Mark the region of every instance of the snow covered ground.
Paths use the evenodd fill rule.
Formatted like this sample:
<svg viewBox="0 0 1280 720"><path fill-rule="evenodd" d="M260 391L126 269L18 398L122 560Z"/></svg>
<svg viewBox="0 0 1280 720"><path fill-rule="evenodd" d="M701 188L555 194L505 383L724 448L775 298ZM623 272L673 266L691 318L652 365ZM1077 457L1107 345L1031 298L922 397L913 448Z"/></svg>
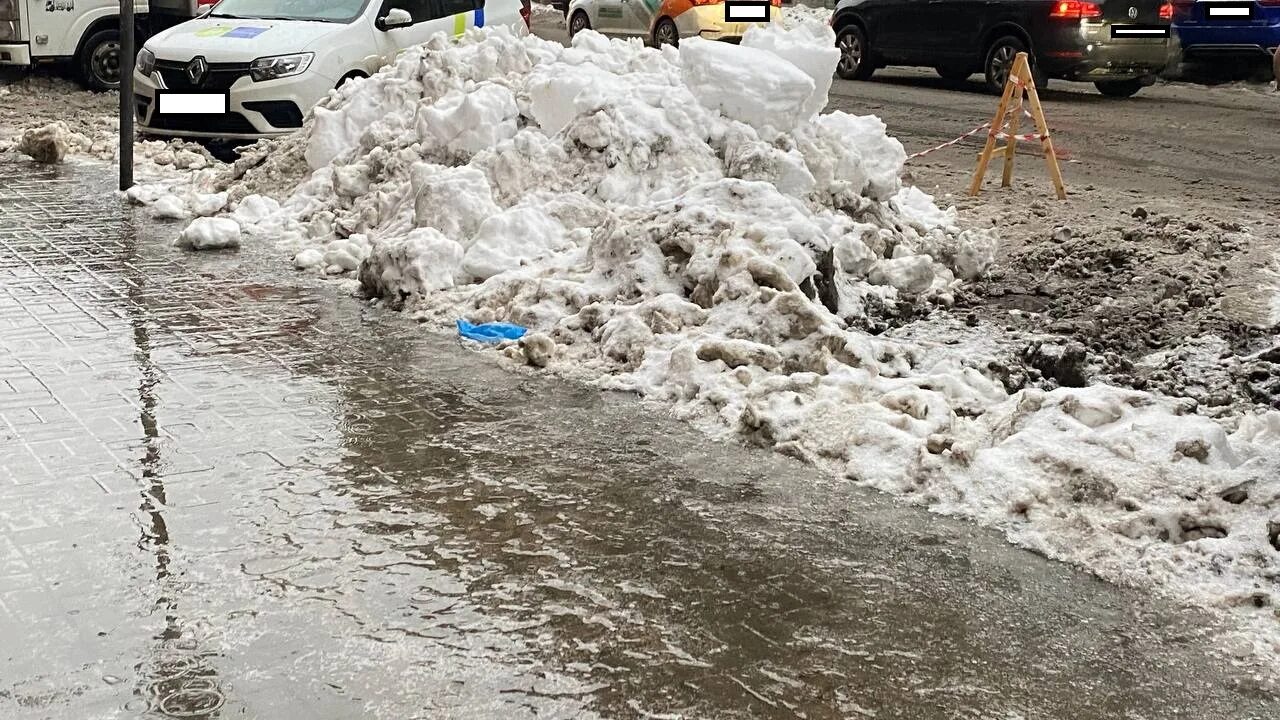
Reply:
<svg viewBox="0 0 1280 720"><path fill-rule="evenodd" d="M1239 628L1221 647L1242 662L1273 663L1280 651L1274 613L1280 539L1280 413L1256 411L1217 420L1191 413L1187 402L1114 387L1008 390L992 365L990 328L954 331L967 340L948 346L917 339L889 339L869 332L873 317L949 307L958 289L987 272L998 238L991 232L960 229L956 213L899 180L906 154L875 116L822 113L836 57L825 18L750 33L739 48L692 39L661 51L584 32L570 48L497 29L470 32L457 44L438 37L382 72L333 92L299 134L251 149L232 167L200 171L186 187L141 186L129 194L167 217L198 217L177 242L191 248L274 242L297 268L357 278L364 292L448 331L457 318L526 324L532 333L498 349L507 358L659 401L714 435L759 443L932 508L1004 529L1010 540L1120 582L1152 588L1229 614Z"/></svg>

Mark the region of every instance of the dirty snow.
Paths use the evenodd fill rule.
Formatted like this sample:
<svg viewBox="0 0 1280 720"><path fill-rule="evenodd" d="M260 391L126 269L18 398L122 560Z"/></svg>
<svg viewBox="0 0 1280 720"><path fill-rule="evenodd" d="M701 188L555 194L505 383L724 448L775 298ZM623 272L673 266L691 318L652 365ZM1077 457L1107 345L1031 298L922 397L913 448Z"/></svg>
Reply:
<svg viewBox="0 0 1280 720"><path fill-rule="evenodd" d="M0 85L0 154L12 153L46 163L70 162L83 160L116 161L119 149L118 96L114 93L96 93L83 91L72 82L41 72ZM135 176L144 182L178 178L188 171L221 166L200 144L177 140L143 139L135 143Z"/></svg>
<svg viewBox="0 0 1280 720"><path fill-rule="evenodd" d="M814 80L825 72L800 36L831 35L824 21L795 29L772 28L733 47L693 42L658 50L585 32L568 48L495 28L469 32L455 45L440 35L369 80L334 91L302 133L251 156L202 192L221 186L243 236L274 239L297 267L337 274L356 272L366 292L447 329L457 317L530 326L530 341L503 345L505 357L660 401L710 433L754 441L935 509L1003 528L1012 540L1115 581L1155 588L1231 614L1241 633L1224 644L1235 655L1274 658L1280 649L1274 618L1280 498L1280 414L1253 412L1222 421L1192 414L1180 400L1111 387L1009 390L975 342L951 347L869 334L871 316L949 306L965 281L983 277L997 241L990 233L959 229L955 212L898 180L906 154L876 117L806 113L825 92ZM188 237L221 236L204 217L183 232ZM742 97L728 98L712 79L728 81Z"/></svg>

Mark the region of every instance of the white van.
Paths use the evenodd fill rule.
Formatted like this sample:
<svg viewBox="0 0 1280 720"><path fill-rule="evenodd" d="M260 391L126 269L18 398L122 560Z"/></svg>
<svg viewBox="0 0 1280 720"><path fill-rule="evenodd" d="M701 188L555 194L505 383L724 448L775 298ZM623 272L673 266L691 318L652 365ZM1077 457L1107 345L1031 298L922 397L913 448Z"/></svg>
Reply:
<svg viewBox="0 0 1280 720"><path fill-rule="evenodd" d="M47 62L71 62L82 82L90 89L105 90L117 87L119 82L119 0L0 0L0 66L28 67ZM161 18L170 25L194 17L202 0L156 0L150 5L145 1L135 2L136 33L140 43L152 28L152 21Z"/></svg>
<svg viewBox="0 0 1280 720"><path fill-rule="evenodd" d="M249 140L285 134L301 126L306 112L334 88L350 78L369 76L394 59L401 50L422 43L439 31L456 36L473 27L504 24L528 29L529 0L222 0L201 17L166 30L148 40L138 53L134 78L139 132L151 135Z"/></svg>

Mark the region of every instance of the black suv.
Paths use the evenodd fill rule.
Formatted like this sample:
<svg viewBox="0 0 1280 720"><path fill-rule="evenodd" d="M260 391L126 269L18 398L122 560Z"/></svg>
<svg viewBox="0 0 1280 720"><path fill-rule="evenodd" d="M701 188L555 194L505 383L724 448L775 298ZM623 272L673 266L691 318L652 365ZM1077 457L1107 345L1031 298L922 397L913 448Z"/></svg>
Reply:
<svg viewBox="0 0 1280 720"><path fill-rule="evenodd" d="M1030 54L1037 87L1044 87L1049 77L1092 82L1104 96L1126 97L1151 84L1168 60L1167 37L1112 37L1112 25L1168 26L1173 7L1162 0L873 0L840 0L831 19L841 57L836 73L843 78L867 80L876 69L888 65L933 66L943 78L960 81L977 72L985 73L986 83L993 92L1001 92L1016 53L1026 51Z"/></svg>

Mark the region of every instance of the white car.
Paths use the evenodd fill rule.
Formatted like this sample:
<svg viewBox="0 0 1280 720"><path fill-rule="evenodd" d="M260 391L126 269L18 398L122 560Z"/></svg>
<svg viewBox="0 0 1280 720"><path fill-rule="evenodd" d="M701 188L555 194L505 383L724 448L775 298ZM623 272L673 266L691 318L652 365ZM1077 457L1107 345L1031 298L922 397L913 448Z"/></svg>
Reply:
<svg viewBox="0 0 1280 720"><path fill-rule="evenodd" d="M471 27L505 24L528 28L528 0L222 0L201 17L170 28L147 41L138 54L134 74L136 109L140 132L151 135L250 140L287 134L301 125L305 114L332 89L349 79L368 76L395 59L398 53L440 32L458 36Z"/></svg>
<svg viewBox="0 0 1280 720"><path fill-rule="evenodd" d="M781 15L781 0L570 0L566 16L570 37L589 28L606 35L625 37L640 37L655 46L664 44L677 45L682 37L700 37L737 43L749 27L757 23L777 21Z"/></svg>

